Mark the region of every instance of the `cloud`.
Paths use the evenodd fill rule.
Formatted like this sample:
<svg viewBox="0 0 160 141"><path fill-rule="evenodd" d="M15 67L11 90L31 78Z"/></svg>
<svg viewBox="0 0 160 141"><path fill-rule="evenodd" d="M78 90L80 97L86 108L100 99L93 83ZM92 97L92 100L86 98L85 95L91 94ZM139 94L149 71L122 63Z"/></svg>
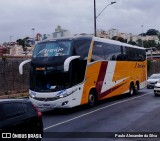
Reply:
<svg viewBox="0 0 160 141"><path fill-rule="evenodd" d="M67 29L73 33L94 33L93 6L93 0L26 0L28 1L20 0L1 0L0 3L1 6L0 11L0 20L1 18L0 27L0 43L8 41L10 36L15 36L11 39L15 41L17 38L23 38L27 36L33 37L32 31L33 33L32 28L35 28L35 33L53 33L58 24L62 26L62 28ZM118 3L108 6L104 11L97 20L97 28L107 30L111 28L115 28L122 32L137 34L141 33L141 25L144 24L144 30L149 30L147 29L154 28L159 30L159 25L160 21L158 17L159 7L160 1L156 0L114 0ZM108 4L112 1L100 0L96 0L96 6L97 14Z"/></svg>

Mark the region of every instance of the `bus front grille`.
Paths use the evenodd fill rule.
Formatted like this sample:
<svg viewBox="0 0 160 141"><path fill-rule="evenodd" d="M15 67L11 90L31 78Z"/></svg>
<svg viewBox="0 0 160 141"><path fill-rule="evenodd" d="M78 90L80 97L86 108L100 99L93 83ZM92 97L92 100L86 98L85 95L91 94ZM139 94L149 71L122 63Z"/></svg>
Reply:
<svg viewBox="0 0 160 141"><path fill-rule="evenodd" d="M59 99L58 97L46 98L35 97L34 99L40 101L53 101Z"/></svg>

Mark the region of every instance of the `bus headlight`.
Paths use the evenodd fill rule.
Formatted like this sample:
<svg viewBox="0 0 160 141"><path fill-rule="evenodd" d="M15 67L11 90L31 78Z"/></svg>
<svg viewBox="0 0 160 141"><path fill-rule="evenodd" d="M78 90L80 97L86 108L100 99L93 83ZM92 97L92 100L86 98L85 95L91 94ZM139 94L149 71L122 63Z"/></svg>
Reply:
<svg viewBox="0 0 160 141"><path fill-rule="evenodd" d="M29 90L29 94L31 98L35 98L36 94L36 92Z"/></svg>
<svg viewBox="0 0 160 141"><path fill-rule="evenodd" d="M56 96L60 98L63 98L70 95L76 91L78 89L76 88L72 88L65 90L61 90Z"/></svg>

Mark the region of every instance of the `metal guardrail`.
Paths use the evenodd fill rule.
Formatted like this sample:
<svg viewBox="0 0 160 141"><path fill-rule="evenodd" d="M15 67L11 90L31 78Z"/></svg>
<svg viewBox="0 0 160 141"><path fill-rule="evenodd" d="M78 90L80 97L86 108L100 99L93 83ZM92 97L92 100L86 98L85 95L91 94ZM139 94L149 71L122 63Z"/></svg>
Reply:
<svg viewBox="0 0 160 141"><path fill-rule="evenodd" d="M152 57L152 59L157 58L159 58L160 60L160 51L151 51L153 52L150 51L145 54L147 54L147 58L151 59Z"/></svg>

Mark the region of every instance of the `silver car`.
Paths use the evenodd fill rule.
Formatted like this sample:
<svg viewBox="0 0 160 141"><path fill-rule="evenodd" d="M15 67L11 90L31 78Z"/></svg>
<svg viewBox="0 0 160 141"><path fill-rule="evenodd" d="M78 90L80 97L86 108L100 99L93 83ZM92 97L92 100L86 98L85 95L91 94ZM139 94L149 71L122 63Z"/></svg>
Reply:
<svg viewBox="0 0 160 141"><path fill-rule="evenodd" d="M160 74L153 74L148 78L147 83L147 88L154 88L155 84L159 81L160 77Z"/></svg>
<svg viewBox="0 0 160 141"><path fill-rule="evenodd" d="M155 84L154 88L154 92L155 96L158 95L160 95L160 80Z"/></svg>

